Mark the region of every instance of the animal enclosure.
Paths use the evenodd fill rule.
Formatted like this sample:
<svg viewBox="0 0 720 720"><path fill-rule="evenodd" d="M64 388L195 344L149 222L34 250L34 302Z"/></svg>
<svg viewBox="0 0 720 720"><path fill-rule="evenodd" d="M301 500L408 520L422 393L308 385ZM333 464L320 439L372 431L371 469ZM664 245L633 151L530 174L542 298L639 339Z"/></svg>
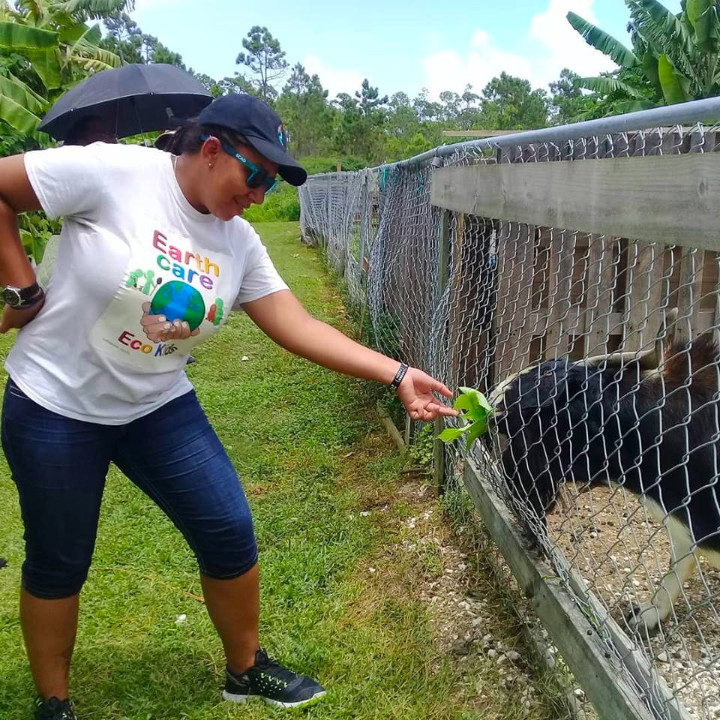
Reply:
<svg viewBox="0 0 720 720"><path fill-rule="evenodd" d="M525 589L537 598L537 610L601 718L720 718L720 447L718 266L720 246L720 139L716 127L697 121L720 110L715 100L673 108L443 148L406 162L357 172L313 176L300 191L305 242L322 244L331 265L345 277L350 297L371 320L374 342L380 350L433 373L451 387L473 386L493 397L499 412L487 438L469 449L436 447L436 476L449 483L462 476L485 521Z"/></svg>

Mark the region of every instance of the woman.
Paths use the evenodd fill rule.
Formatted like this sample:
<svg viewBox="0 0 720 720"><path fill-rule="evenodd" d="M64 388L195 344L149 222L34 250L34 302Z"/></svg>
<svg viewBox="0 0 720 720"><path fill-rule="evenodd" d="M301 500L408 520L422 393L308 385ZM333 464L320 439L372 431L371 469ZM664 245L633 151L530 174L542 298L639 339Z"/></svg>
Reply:
<svg viewBox="0 0 720 720"><path fill-rule="evenodd" d="M233 467L200 406L183 369L191 349L223 327L230 308L240 306L263 331L282 347L333 370L394 385L412 419L426 420L455 413L432 395L451 391L431 377L358 344L308 315L278 275L255 231L239 217L253 203L261 204L278 174L293 185L303 184L307 173L287 154L284 128L278 116L260 100L239 94L216 99L173 143L177 156L146 147L97 144L87 147L66 147L0 159L0 279L8 306L0 331L22 327L6 363L9 378L3 407L2 442L19 493L27 546L21 597L21 619L30 665L38 692L35 718L57 720L75 719L68 692L68 675L78 618L78 599L92 556L105 475L111 460L161 507L181 531L197 557L207 607L228 659L224 698L240 703L257 696L274 705L301 706L325 695L318 682L282 667L260 649L257 551L248 504ZM65 216L53 285L45 297L24 254L16 227L17 213L41 209L50 217Z"/></svg>

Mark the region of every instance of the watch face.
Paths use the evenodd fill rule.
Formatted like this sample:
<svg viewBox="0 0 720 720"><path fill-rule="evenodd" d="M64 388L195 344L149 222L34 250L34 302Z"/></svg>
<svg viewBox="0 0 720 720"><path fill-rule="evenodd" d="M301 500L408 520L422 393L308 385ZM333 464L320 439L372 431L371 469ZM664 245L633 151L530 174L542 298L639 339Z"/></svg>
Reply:
<svg viewBox="0 0 720 720"><path fill-rule="evenodd" d="M3 292L3 299L10 307L14 308L21 304L22 300L18 292L13 288L7 287Z"/></svg>

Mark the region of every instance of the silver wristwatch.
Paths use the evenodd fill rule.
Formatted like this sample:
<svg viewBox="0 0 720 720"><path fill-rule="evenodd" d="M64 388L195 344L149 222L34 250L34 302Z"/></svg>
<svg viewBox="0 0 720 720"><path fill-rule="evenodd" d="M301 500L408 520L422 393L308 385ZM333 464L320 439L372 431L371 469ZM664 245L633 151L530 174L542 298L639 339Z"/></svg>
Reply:
<svg viewBox="0 0 720 720"><path fill-rule="evenodd" d="M31 285L23 288L7 285L2 292L2 297L6 305L14 309L24 309L32 307L44 298L44 292L39 284L36 282Z"/></svg>

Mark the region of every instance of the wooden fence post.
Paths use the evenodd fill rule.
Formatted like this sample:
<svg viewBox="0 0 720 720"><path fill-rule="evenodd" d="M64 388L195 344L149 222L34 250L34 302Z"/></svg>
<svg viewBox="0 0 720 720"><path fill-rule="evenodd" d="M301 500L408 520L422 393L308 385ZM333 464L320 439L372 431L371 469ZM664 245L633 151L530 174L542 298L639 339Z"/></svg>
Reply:
<svg viewBox="0 0 720 720"><path fill-rule="evenodd" d="M702 276L704 268L704 256L702 252L688 248L682 248L681 252L679 285L677 295L678 316L674 333L674 340L681 343L689 343L697 334L702 285Z"/></svg>
<svg viewBox="0 0 720 720"><path fill-rule="evenodd" d="M662 244L631 240L628 244L628 281L630 289L625 298L625 324L623 346L626 351L638 351L652 347L662 322L663 314L663 271L665 248Z"/></svg>

